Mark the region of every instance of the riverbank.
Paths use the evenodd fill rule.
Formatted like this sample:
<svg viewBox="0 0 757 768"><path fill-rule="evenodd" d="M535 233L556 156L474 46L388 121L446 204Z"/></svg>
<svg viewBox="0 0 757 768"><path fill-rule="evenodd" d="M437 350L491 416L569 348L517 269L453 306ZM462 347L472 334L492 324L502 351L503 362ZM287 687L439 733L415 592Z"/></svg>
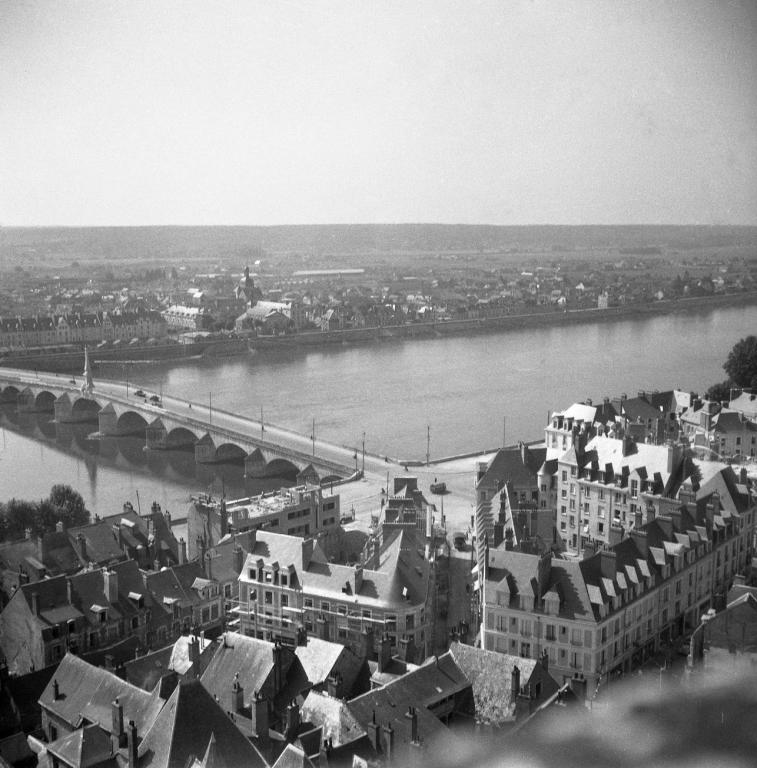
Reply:
<svg viewBox="0 0 757 768"><path fill-rule="evenodd" d="M434 338L452 335L469 335L533 327L560 326L571 324L591 323L652 317L674 313L700 313L721 307L731 307L757 304L757 291L734 294L720 294L708 296L657 301L653 303L624 305L604 309L590 308L564 311L557 309L547 311L480 318L432 322L410 323L402 325L323 331L308 331L295 334L278 336L259 336L249 339L249 348L257 350L308 348L318 346L342 344L362 344L396 340Z"/></svg>
<svg viewBox="0 0 757 768"><path fill-rule="evenodd" d="M148 345L131 345L89 348L90 360L96 371L100 368L116 368L131 364L161 362L191 363L205 358L226 357L247 354L250 350L246 339L224 339L222 340L206 340L189 343L168 343ZM83 371L84 361L83 347L78 346L64 351L47 352L41 349L9 354L0 359L0 365L28 370L43 370L60 373L75 373Z"/></svg>

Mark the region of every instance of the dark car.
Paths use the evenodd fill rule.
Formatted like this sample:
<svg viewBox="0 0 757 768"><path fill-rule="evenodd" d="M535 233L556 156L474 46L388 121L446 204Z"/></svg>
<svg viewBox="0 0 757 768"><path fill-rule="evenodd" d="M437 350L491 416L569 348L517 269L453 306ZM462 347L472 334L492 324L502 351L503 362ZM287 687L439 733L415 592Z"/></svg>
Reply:
<svg viewBox="0 0 757 768"><path fill-rule="evenodd" d="M149 402L153 404L154 405L160 405L161 401L160 397L156 395L153 395L148 398Z"/></svg>
<svg viewBox="0 0 757 768"><path fill-rule="evenodd" d="M140 389L137 389L134 394L139 397L144 397L146 396L144 391Z"/></svg>

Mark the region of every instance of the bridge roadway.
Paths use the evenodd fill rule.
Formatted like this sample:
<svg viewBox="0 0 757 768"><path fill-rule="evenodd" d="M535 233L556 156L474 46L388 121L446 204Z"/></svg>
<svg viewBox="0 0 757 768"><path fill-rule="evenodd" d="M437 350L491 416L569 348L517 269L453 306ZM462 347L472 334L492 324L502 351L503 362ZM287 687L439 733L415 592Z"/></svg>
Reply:
<svg viewBox="0 0 757 768"><path fill-rule="evenodd" d="M419 486L436 506L438 520L443 506L448 530L468 527L474 507L474 477L476 463L489 457L485 455L451 459L426 465L419 461L405 462L389 457L365 453L364 472L362 448L335 444L316 437L314 442L310 436L264 421L261 436L261 422L220 409L207 403L189 402L162 392L161 407L145 403L144 398L134 396L134 385L118 381L95 379L93 392L86 399L112 402L121 412L125 409L140 413L148 423L155 418L171 423L178 423L200 435L207 433L226 442L272 449L279 457L288 454L301 467L311 462L322 474L330 470L332 474L354 478L355 482L340 486L343 509L355 508L359 524L367 524L371 515L380 511L381 492L395 476L406 474L418 477ZM81 397L82 376L76 376L74 384L67 375L6 368L0 368L0 393L10 386L20 389L28 387L37 392L48 391L58 396L66 391L71 396ZM429 495L429 485L438 478L446 483L449 492L442 498Z"/></svg>

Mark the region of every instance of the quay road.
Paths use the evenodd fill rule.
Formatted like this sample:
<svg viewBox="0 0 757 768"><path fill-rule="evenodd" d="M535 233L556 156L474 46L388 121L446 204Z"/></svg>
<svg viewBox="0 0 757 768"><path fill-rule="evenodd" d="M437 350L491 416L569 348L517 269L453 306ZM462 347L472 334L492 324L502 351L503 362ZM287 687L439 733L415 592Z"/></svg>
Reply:
<svg viewBox="0 0 757 768"><path fill-rule="evenodd" d="M395 476L408 475L417 477L419 486L430 502L437 506L436 520L440 523L443 510L448 532L469 527L475 499L474 484L476 462L489 458L491 454L457 459L426 465L419 462L407 462L407 469L398 459L366 453L363 458L362 446L342 446L279 426L242 416L217 408L209 402L190 402L161 392L161 406L145 405L145 398L134 396L135 388L133 383L95 379L93 397L101 396L123 405L138 404L140 409L190 422L195 426L208 425L230 432L249 436L307 455L313 455L356 472L363 470L362 478L333 489L340 494L342 512L355 511L357 527L367 528L371 517L381 510L382 490L392 486ZM49 386L74 392L78 391L85 379L80 375L73 377L46 372L0 368L0 381L23 386ZM436 479L446 482L448 492L443 496L430 495L429 486Z"/></svg>

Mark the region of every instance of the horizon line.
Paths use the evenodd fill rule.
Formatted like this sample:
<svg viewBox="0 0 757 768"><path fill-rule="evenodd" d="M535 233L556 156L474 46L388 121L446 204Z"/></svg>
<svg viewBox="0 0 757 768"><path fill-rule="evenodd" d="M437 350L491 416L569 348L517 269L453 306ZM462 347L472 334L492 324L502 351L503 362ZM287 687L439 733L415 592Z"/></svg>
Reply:
<svg viewBox="0 0 757 768"><path fill-rule="evenodd" d="M410 226L465 227L524 228L542 227L583 228L655 227L680 228L700 227L705 228L757 228L757 222L748 224L742 223L654 223L644 222L622 223L538 223L498 224L483 222L474 223L456 222L413 221L401 221L397 222L355 222L252 224L247 223L201 224L175 223L143 224L0 224L0 229L141 229L174 228L269 228L296 227L377 227Z"/></svg>

